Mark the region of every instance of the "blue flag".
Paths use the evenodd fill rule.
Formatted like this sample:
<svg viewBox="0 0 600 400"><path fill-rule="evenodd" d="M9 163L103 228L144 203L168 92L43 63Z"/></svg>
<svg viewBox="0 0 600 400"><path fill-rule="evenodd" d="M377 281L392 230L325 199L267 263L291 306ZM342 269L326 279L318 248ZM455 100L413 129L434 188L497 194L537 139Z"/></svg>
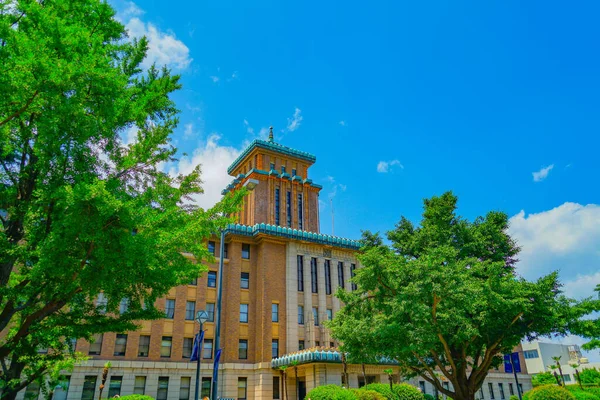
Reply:
<svg viewBox="0 0 600 400"><path fill-rule="evenodd" d="M215 356L213 368L213 381L214 383L217 379L218 369L219 361L221 356L222 350L220 349L216 352Z"/></svg>
<svg viewBox="0 0 600 400"><path fill-rule="evenodd" d="M192 353L190 359L190 361L197 361L199 357L200 349L204 336L204 331L202 331L196 335L195 338L193 345Z"/></svg>

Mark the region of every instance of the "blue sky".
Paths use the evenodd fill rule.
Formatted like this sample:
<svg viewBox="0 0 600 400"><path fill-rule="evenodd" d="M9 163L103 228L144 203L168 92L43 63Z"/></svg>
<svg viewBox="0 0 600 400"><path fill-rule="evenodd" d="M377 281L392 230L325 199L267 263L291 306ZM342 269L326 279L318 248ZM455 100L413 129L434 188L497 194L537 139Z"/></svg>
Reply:
<svg viewBox="0 0 600 400"><path fill-rule="evenodd" d="M274 125L277 142L317 155L317 162L310 170L312 180L325 185L321 195L321 232L332 233L330 198L335 208L335 235L359 239L361 229L385 232L403 215L416 222L420 219L422 199L451 189L460 197L459 212L470 219L492 210L501 210L512 216L511 232L523 247L519 269L529 279L559 268L567 293L578 296L592 295L592 287L600 281L599 131L600 125L600 26L597 22L600 4L589 0L570 4L548 1L460 2L317 2L147 1L112 1L133 37L145 34L151 39L147 63L166 64L182 75L183 90L174 96L182 112L180 126L173 137L181 151L190 155L168 168L184 172L199 162L203 163L206 194L199 202L206 207L218 200L220 190L230 181L224 170L250 140L264 136L268 126Z"/></svg>

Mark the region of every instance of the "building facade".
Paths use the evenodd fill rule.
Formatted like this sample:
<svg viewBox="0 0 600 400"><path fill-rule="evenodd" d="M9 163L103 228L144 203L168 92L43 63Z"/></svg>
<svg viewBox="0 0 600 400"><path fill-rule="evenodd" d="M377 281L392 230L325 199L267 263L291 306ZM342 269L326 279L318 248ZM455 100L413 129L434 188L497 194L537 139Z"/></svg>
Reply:
<svg viewBox="0 0 600 400"><path fill-rule="evenodd" d="M352 289L351 277L360 264L356 257L359 243L353 240L320 234L319 229L319 193L322 187L309 179L309 170L316 160L315 156L275 143L271 134L269 140L254 140L227 171L234 178L222 193L238 190L251 180L258 183L248 194L234 224L225 231L224 254L220 254L219 238L209 241L208 246L218 260L223 255L223 298L221 314L221 357L218 388L220 398L259 400L282 399L284 387L277 363L293 356L325 353L326 357L303 362L286 374L287 399L300 399L315 386L331 383L342 384L342 365L335 357L337 344L321 322L332 319L341 306L334 294L338 287ZM58 390L56 396L59 400L89 400L97 398L104 362L112 363L104 395L146 394L160 400L189 400L195 389L195 362L190 362L194 335L199 330L194 318L198 310L206 310L209 315L201 358L202 363L201 396L209 396L214 356L215 314L217 306L218 263L209 265L209 271L189 284L174 288L156 305L165 310L165 319L143 323L139 331L99 335L92 344L79 339L75 349L92 357L69 375L68 390ZM516 390L512 388L512 375L492 371L480 399L505 399ZM387 382L386 365L366 366L367 382ZM349 386L356 387L363 384L362 371L356 366L349 366ZM415 380L426 393L435 393L429 384ZM19 395L35 399L35 387ZM524 374L521 381L527 391L530 382Z"/></svg>

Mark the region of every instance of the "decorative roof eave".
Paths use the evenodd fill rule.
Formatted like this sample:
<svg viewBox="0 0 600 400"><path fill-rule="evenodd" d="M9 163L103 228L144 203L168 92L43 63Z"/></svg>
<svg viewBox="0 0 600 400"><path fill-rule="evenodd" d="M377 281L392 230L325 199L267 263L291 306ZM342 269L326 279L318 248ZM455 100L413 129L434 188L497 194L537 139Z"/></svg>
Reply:
<svg viewBox="0 0 600 400"><path fill-rule="evenodd" d="M253 149L257 148L261 148L290 156L312 163L316 162L316 157L311 154L297 150L278 144L274 142L255 139L234 161L230 166L227 171L230 175L241 162L244 159L250 154Z"/></svg>
<svg viewBox="0 0 600 400"><path fill-rule="evenodd" d="M269 171L260 170L256 169L252 169L246 174L241 173L236 176L226 188L222 190L221 194L224 195L232 190L246 178L255 173L260 175L271 176L292 181L293 182L297 182L319 190L323 189L322 185L315 184L311 179L303 179L297 175L293 176L289 174L285 173L281 174L277 171L272 169Z"/></svg>
<svg viewBox="0 0 600 400"><path fill-rule="evenodd" d="M271 367L275 369L284 366L289 366L306 364L311 363L342 363L340 351L331 348L327 349L312 348L306 350L284 355L280 357L272 359L271 363ZM394 360L384 358L380 358L376 365L397 365L398 363Z"/></svg>
<svg viewBox="0 0 600 400"><path fill-rule="evenodd" d="M229 224L226 229L225 233L254 237L260 234L264 234L302 241L305 241L319 244L345 248L353 250L359 250L361 246L359 241L328 235L310 232L262 223L251 226L238 224Z"/></svg>

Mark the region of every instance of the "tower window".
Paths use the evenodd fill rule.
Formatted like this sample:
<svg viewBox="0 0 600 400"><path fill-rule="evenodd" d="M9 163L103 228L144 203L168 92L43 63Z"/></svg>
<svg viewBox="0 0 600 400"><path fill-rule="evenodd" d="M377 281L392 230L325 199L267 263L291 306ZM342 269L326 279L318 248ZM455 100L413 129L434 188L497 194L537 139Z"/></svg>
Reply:
<svg viewBox="0 0 600 400"><path fill-rule="evenodd" d="M325 286L326 294L329 295L331 294L331 275L330 260L325 260L324 266L325 278Z"/></svg>
<svg viewBox="0 0 600 400"><path fill-rule="evenodd" d="M298 208L298 229L303 230L303 198L302 194L298 194L297 206Z"/></svg>
<svg viewBox="0 0 600 400"><path fill-rule="evenodd" d="M317 259L315 258L311 258L311 283L312 293L318 293L317 269Z"/></svg>
<svg viewBox="0 0 600 400"><path fill-rule="evenodd" d="M296 176L297 174L297 170L296 169L292 169L292 176Z"/></svg>
<svg viewBox="0 0 600 400"><path fill-rule="evenodd" d="M270 170L275 170L275 163L270 163Z"/></svg>
<svg viewBox="0 0 600 400"><path fill-rule="evenodd" d="M286 204L286 210L287 216L286 214L287 222L287 226L290 227L292 226L292 214L291 195L291 191L288 191L287 193Z"/></svg>
<svg viewBox="0 0 600 400"><path fill-rule="evenodd" d="M297 273L298 291L303 293L304 289L304 279L303 273L304 275L303 268L303 256L301 255L297 255Z"/></svg>
<svg viewBox="0 0 600 400"><path fill-rule="evenodd" d="M345 288L344 277L344 265L342 261L338 262L338 285L343 289Z"/></svg>
<svg viewBox="0 0 600 400"><path fill-rule="evenodd" d="M275 192L275 225L278 226L280 225L280 189L276 187Z"/></svg>

